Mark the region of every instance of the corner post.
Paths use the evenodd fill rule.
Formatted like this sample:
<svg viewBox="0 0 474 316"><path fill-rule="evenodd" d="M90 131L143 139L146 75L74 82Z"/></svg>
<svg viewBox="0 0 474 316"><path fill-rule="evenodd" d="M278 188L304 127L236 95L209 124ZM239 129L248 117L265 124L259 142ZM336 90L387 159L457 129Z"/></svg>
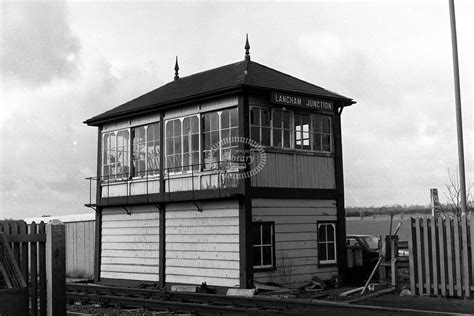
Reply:
<svg viewBox="0 0 474 316"><path fill-rule="evenodd" d="M251 183L250 178L245 178L239 180L239 191L240 195L239 202L239 236L240 270L240 288L250 288L253 277L253 264L252 241L252 223L251 188ZM249 131L249 99L247 93L243 92L238 98L239 137L250 138ZM243 150L250 155L250 145L243 142L239 142L239 150ZM250 166L246 165L246 171L250 171Z"/></svg>
<svg viewBox="0 0 474 316"><path fill-rule="evenodd" d="M66 282L65 259L65 225L58 220L54 220L46 225L46 261L47 297L47 315L66 315Z"/></svg>
<svg viewBox="0 0 474 316"><path fill-rule="evenodd" d="M337 250L338 272L340 277L343 282L346 280L347 272L347 256L345 243L346 233L345 208L344 195L343 159L342 152L342 143L341 120L342 108L338 113L338 108L336 105L335 114L334 132L335 138L335 167L336 187L337 195L336 199L337 211Z"/></svg>

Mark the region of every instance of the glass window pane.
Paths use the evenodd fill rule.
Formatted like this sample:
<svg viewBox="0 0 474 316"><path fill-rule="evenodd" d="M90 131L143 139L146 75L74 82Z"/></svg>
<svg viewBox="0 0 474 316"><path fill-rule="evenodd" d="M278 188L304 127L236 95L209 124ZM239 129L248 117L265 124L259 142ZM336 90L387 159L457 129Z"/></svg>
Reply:
<svg viewBox="0 0 474 316"><path fill-rule="evenodd" d="M222 140L226 139L230 137L230 130L228 129L223 129L221 132L221 138Z"/></svg>
<svg viewBox="0 0 474 316"><path fill-rule="evenodd" d="M261 252L261 248L259 247L254 247L253 254L253 265L256 266L260 266L262 265Z"/></svg>
<svg viewBox="0 0 474 316"><path fill-rule="evenodd" d="M284 138L283 140L284 142L283 146L287 148L291 147L290 146L290 131L288 130L284 130L283 134Z"/></svg>
<svg viewBox="0 0 474 316"><path fill-rule="evenodd" d="M213 131L215 132L211 132L211 149L214 146L218 146L219 140L219 132L217 131Z"/></svg>
<svg viewBox="0 0 474 316"><path fill-rule="evenodd" d="M214 131L219 129L219 117L217 113L211 113L211 130Z"/></svg>
<svg viewBox="0 0 474 316"><path fill-rule="evenodd" d="M204 146L203 144L204 150L210 150L211 146L211 143L210 134L211 133L207 132L203 134L203 140Z"/></svg>
<svg viewBox="0 0 474 316"><path fill-rule="evenodd" d="M273 132L273 146L278 147L283 147L282 144L282 130L280 129L274 129Z"/></svg>
<svg viewBox="0 0 474 316"><path fill-rule="evenodd" d="M263 247L263 265L272 265L272 247L270 246L265 246L267 247Z"/></svg>
<svg viewBox="0 0 474 316"><path fill-rule="evenodd" d="M282 112L277 110L275 111L273 111L273 117L272 121L273 123L273 127L280 128L281 128L282 124Z"/></svg>
<svg viewBox="0 0 474 316"><path fill-rule="evenodd" d="M252 226L252 233L253 243L254 245L258 245L261 244L260 230L261 224L257 223L253 223Z"/></svg>
<svg viewBox="0 0 474 316"><path fill-rule="evenodd" d="M288 112L284 112L283 117L283 126L284 128L289 129L290 127L290 113Z"/></svg>
<svg viewBox="0 0 474 316"><path fill-rule="evenodd" d="M153 126L148 126L146 133L147 133L147 138L146 138L148 142L154 140L154 130Z"/></svg>
<svg viewBox="0 0 474 316"><path fill-rule="evenodd" d="M184 118L183 123L183 135L189 134L191 129L191 125L190 118L188 117L186 118Z"/></svg>
<svg viewBox="0 0 474 316"><path fill-rule="evenodd" d="M321 135L319 134L313 134L313 150L320 151L321 149Z"/></svg>
<svg viewBox="0 0 474 316"><path fill-rule="evenodd" d="M166 154L169 155L174 153L174 147L173 138L168 138L166 141Z"/></svg>
<svg viewBox="0 0 474 316"><path fill-rule="evenodd" d="M181 153L181 138L177 137L175 137L174 140L174 152L175 154L180 153Z"/></svg>
<svg viewBox="0 0 474 316"><path fill-rule="evenodd" d="M266 109L262 109L261 114L261 125L264 126L270 126L270 110Z"/></svg>
<svg viewBox="0 0 474 316"><path fill-rule="evenodd" d="M110 136L110 145L109 147L110 149L114 149L116 146L116 138L114 133L111 133Z"/></svg>
<svg viewBox="0 0 474 316"><path fill-rule="evenodd" d="M330 224L325 226L327 227L327 240L330 241L334 241L334 234L335 236L334 226Z"/></svg>
<svg viewBox="0 0 474 316"><path fill-rule="evenodd" d="M321 133L321 116L317 115L313 117L313 132L316 132Z"/></svg>
<svg viewBox="0 0 474 316"><path fill-rule="evenodd" d="M198 133L199 131L199 120L197 116L192 116L191 119L191 132L194 133Z"/></svg>
<svg viewBox="0 0 474 316"><path fill-rule="evenodd" d="M193 134L191 137L191 150L194 151L199 151L199 134Z"/></svg>
<svg viewBox="0 0 474 316"><path fill-rule="evenodd" d="M238 113L237 108L234 108L229 110L230 112L230 122L231 122L230 126L235 127L239 126L238 125Z"/></svg>
<svg viewBox="0 0 474 316"><path fill-rule="evenodd" d="M174 124L173 128L174 136L178 136L181 135L181 121L179 119L175 119L177 120L174 120Z"/></svg>
<svg viewBox="0 0 474 316"><path fill-rule="evenodd" d="M333 243L329 243L328 245L327 243L327 247L328 255L327 260L335 260L335 244Z"/></svg>
<svg viewBox="0 0 474 316"><path fill-rule="evenodd" d="M318 226L318 239L321 243L322 242L326 241L326 225L322 224Z"/></svg>
<svg viewBox="0 0 474 316"><path fill-rule="evenodd" d="M173 135L173 121L167 121L166 124L166 137L172 137Z"/></svg>
<svg viewBox="0 0 474 316"><path fill-rule="evenodd" d="M326 243L320 243L318 244L319 248L319 253L318 251L319 257L319 261L323 261L328 260L327 257L327 248Z"/></svg>
<svg viewBox="0 0 474 316"><path fill-rule="evenodd" d="M323 135L322 148L323 151L330 151L331 149L330 140L330 136L328 135Z"/></svg>
<svg viewBox="0 0 474 316"><path fill-rule="evenodd" d="M271 224L266 224L262 225L262 243L265 244L271 244L272 242L272 233Z"/></svg>
<svg viewBox="0 0 474 316"><path fill-rule="evenodd" d="M255 107L251 109L251 116L250 120L251 120L250 124L253 125L259 126L260 124L260 109Z"/></svg>
<svg viewBox="0 0 474 316"><path fill-rule="evenodd" d="M260 133L260 128L256 127L251 127L251 139L257 142L260 142L260 138L259 131Z"/></svg>
<svg viewBox="0 0 474 316"><path fill-rule="evenodd" d="M330 118L328 117L323 117L322 120L322 132L324 133L328 133L329 135L330 131Z"/></svg>
<svg viewBox="0 0 474 316"><path fill-rule="evenodd" d="M203 126L204 124L204 131L210 131L210 115L211 114L207 113L202 116L202 119L204 123Z"/></svg>
<svg viewBox="0 0 474 316"><path fill-rule="evenodd" d="M229 116L229 110L224 110L221 114L221 128L228 128L230 123Z"/></svg>
<svg viewBox="0 0 474 316"><path fill-rule="evenodd" d="M231 133L230 137L238 137L238 127L233 128L231 129Z"/></svg>
<svg viewBox="0 0 474 316"><path fill-rule="evenodd" d="M270 128L262 128L262 137L261 144L264 146L270 146Z"/></svg>
<svg viewBox="0 0 474 316"><path fill-rule="evenodd" d="M186 153L190 151L189 148L190 136L183 136L183 153Z"/></svg>

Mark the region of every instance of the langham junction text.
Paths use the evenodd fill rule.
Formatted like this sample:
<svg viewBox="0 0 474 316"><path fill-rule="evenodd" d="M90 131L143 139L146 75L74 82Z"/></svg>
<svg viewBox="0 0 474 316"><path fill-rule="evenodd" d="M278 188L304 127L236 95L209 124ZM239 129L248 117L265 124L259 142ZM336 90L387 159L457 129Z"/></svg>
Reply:
<svg viewBox="0 0 474 316"><path fill-rule="evenodd" d="M272 102L277 104L290 105L303 106L326 111L333 111L333 103L331 102L319 100L298 96L288 95L275 92L272 95Z"/></svg>

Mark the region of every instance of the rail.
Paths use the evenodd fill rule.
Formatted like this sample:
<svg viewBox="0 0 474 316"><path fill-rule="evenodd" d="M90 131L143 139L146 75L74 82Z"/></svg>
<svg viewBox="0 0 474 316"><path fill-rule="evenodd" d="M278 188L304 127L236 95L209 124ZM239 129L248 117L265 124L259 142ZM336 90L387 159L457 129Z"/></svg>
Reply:
<svg viewBox="0 0 474 316"><path fill-rule="evenodd" d="M212 314L268 315L283 314L293 315L297 314L344 315L348 314L359 315L448 315L449 313L411 309L348 304L350 303L296 299L279 299L263 297L243 297L214 294L175 292L160 290L106 286L91 284L68 283L66 287L68 300L86 303L97 302L105 303L113 306L147 308L148 309L161 310L165 309L169 312L186 312Z"/></svg>

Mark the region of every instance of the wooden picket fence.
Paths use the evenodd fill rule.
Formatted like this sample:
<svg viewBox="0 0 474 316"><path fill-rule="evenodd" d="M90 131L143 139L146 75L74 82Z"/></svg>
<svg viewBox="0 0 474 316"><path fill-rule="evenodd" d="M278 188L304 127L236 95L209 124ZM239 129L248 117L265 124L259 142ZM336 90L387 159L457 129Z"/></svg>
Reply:
<svg viewBox="0 0 474 316"><path fill-rule="evenodd" d="M459 217L442 216L419 218L411 218L411 236L409 243L410 284L412 293L420 295L437 295L455 297L469 297L474 294L474 219L472 215Z"/></svg>
<svg viewBox="0 0 474 316"><path fill-rule="evenodd" d="M46 315L47 307L47 291L46 268L46 233L45 228L46 226L44 222L38 224L34 223L28 225L23 221L0 221L0 233L4 233L5 237L8 242L25 281L27 282L29 290L30 308L30 315L34 316L39 315L41 316Z"/></svg>

